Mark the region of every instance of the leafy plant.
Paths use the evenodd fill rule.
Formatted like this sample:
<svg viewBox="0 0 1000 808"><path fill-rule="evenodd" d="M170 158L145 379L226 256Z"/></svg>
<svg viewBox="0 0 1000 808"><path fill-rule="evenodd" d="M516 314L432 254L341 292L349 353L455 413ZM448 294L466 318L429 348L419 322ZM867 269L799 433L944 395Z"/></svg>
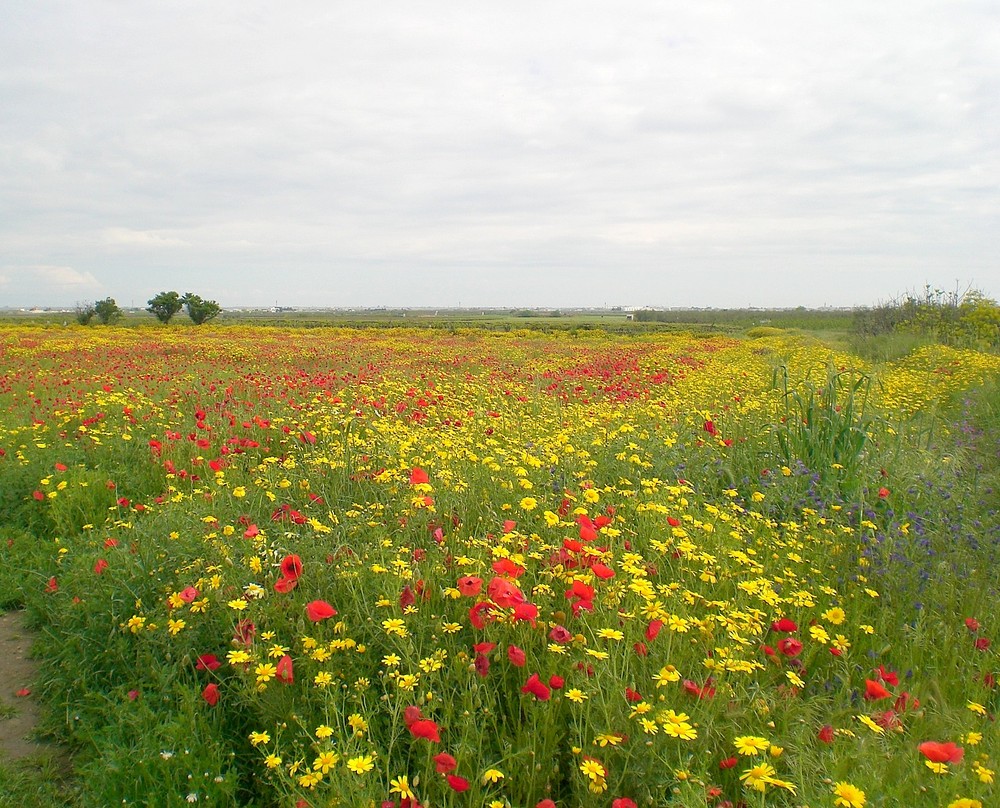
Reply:
<svg viewBox="0 0 1000 808"><path fill-rule="evenodd" d="M75 318L78 324L83 325L88 325L96 314L96 311L94 305L89 303L78 303L75 308Z"/></svg>
<svg viewBox="0 0 1000 808"><path fill-rule="evenodd" d="M861 477L860 472L871 438L871 432L880 420L867 408L873 377L856 369L838 369L828 365L824 383L820 387L809 377L796 384L790 382L788 366L782 365L775 369L772 376L772 388L780 391L784 409L783 416L771 429L775 452L786 467L800 462L826 486L840 490L855 489Z"/></svg>
<svg viewBox="0 0 1000 808"><path fill-rule="evenodd" d="M102 325L110 325L115 323L123 317L123 313L117 304L114 298L108 297L104 299L96 302L93 307L94 313Z"/></svg>
<svg viewBox="0 0 1000 808"><path fill-rule="evenodd" d="M168 324L174 315L181 310L184 305L182 298L176 291L162 291L147 301L148 305L146 310L156 316L159 321L164 324Z"/></svg>
<svg viewBox="0 0 1000 808"><path fill-rule="evenodd" d="M205 300L193 293L186 293L181 299L191 320L198 326L213 319L221 313L222 309L216 301L212 300Z"/></svg>

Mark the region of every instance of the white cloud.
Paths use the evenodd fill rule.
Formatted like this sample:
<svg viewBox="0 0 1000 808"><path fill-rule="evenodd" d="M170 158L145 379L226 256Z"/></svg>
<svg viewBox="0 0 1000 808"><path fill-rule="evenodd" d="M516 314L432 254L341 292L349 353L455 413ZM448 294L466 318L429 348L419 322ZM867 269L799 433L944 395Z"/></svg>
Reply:
<svg viewBox="0 0 1000 808"><path fill-rule="evenodd" d="M65 305L94 295L102 290L102 285L90 271L81 271L69 266L45 265L6 265L0 269L0 288L11 301L3 305Z"/></svg>
<svg viewBox="0 0 1000 808"><path fill-rule="evenodd" d="M157 231L147 230L137 230L121 227L105 228L102 234L103 243L112 246L157 247L177 247L190 246L188 242L183 239Z"/></svg>
<svg viewBox="0 0 1000 808"><path fill-rule="evenodd" d="M80 271L68 266L36 265L13 268L20 283L30 283L51 288L60 292L65 290L76 291L88 291L100 289L101 283L88 271Z"/></svg>

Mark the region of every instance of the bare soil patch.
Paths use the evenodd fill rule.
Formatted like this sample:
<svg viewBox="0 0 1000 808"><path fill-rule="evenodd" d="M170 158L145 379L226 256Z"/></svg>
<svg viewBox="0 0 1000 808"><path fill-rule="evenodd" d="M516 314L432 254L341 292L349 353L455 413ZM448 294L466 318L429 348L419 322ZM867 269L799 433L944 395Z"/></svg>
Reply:
<svg viewBox="0 0 1000 808"><path fill-rule="evenodd" d="M38 729L41 717L40 708L33 692L39 667L31 657L31 647L35 637L26 626L26 617L24 611L10 611L0 614L0 758L11 760L47 757L64 764L68 763L65 750L38 738Z"/></svg>

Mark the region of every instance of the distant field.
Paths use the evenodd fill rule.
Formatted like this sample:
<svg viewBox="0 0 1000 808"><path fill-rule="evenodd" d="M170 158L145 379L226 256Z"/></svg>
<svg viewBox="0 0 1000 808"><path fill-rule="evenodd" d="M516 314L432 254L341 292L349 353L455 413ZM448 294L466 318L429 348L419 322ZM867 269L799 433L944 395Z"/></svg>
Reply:
<svg viewBox="0 0 1000 808"><path fill-rule="evenodd" d="M214 324L249 324L282 327L389 327L396 326L452 329L463 328L479 328L510 331L520 329L543 330L601 329L612 332L643 332L681 330L738 333L757 326L768 325L778 328L828 332L845 332L850 329L854 316L851 310L774 309L702 309L628 312L621 309L594 310L506 309L366 309L294 310L247 309L225 310ZM0 322L35 323L49 325L73 322L73 313L61 311L39 312L0 311ZM158 325L154 317L143 310L127 310L121 326ZM171 323L171 327L192 326L183 313Z"/></svg>

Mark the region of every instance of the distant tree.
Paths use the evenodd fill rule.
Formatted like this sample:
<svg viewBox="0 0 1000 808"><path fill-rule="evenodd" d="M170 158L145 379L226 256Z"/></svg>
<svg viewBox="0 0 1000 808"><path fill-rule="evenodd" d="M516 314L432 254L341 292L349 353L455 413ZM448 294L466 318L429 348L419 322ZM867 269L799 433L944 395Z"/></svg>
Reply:
<svg viewBox="0 0 1000 808"><path fill-rule="evenodd" d="M176 291L163 291L147 301L148 305L146 311L154 314L161 323L168 324L170 320L184 305L182 298Z"/></svg>
<svg viewBox="0 0 1000 808"><path fill-rule="evenodd" d="M190 293L186 293L181 299L191 320L198 326L214 318L220 314L222 310L220 306L214 301L210 300L206 301L196 294Z"/></svg>
<svg viewBox="0 0 1000 808"><path fill-rule="evenodd" d="M94 305L89 303L77 303L75 309L75 318L78 324L83 325L89 325L96 313Z"/></svg>
<svg viewBox="0 0 1000 808"><path fill-rule="evenodd" d="M113 298L109 297L103 300L97 301L93 306L94 312L100 323L108 325L118 321L124 315Z"/></svg>

